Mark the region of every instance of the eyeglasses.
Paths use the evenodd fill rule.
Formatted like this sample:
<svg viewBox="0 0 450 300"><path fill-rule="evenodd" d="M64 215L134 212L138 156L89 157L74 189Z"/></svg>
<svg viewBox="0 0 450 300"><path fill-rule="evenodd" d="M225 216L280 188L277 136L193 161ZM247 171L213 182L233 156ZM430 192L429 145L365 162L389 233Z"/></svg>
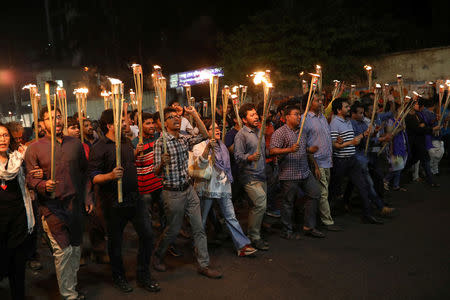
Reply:
<svg viewBox="0 0 450 300"><path fill-rule="evenodd" d="M182 117L178 115L171 115L172 116L168 116L166 119L165 117L165 120L172 119L176 119L174 118L179 119Z"/></svg>
<svg viewBox="0 0 450 300"><path fill-rule="evenodd" d="M5 134L0 134L0 137L2 137L6 139L10 138L9 134L7 133L3 133Z"/></svg>

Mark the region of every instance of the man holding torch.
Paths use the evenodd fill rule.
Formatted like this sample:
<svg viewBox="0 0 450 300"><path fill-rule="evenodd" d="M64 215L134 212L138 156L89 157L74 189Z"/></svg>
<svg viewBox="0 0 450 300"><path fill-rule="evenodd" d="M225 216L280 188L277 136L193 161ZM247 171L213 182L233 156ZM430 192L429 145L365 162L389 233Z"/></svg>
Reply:
<svg viewBox="0 0 450 300"><path fill-rule="evenodd" d="M193 107L189 107L185 108L185 112L192 116L199 128L201 134L197 136L186 136L180 134L181 118L176 109L172 107L164 108L164 123L167 131L162 133L166 135L167 153L164 152L163 141L163 136L156 141L155 148L155 175L163 177L163 187L162 196L164 203L167 220L166 228L163 233L154 254L153 261L153 267L158 271L163 272L167 270L163 260L169 246L173 243L181 228L186 213L189 217L196 249L196 255L199 266L198 272L206 277L218 279L222 277L222 273L214 269L209 266L209 256L207 246L207 239L202 222L200 207L200 201L193 187L191 178L188 173L188 152L194 145L199 143L208 138L208 133L199 115Z"/></svg>
<svg viewBox="0 0 450 300"><path fill-rule="evenodd" d="M243 128L236 134L234 146L234 155L239 168L239 180L242 184L253 205L249 212L248 229L248 236L252 242L253 246L259 250L267 251L269 247L268 243L262 239L260 234L263 218L266 211L267 201L267 186L265 168L266 146L264 136L262 136L260 145L264 145L263 151L258 150L259 128L258 130L259 121L259 117L254 105L250 103L244 103L239 110L239 114L244 124Z"/></svg>
<svg viewBox="0 0 450 300"><path fill-rule="evenodd" d="M150 219L147 208L138 191L138 182L135 161L134 150L130 140L122 135L120 150L121 166L116 166L116 127L121 128L123 134L125 127L126 117L122 114L121 118L122 126L115 126L114 122L113 109L104 110L100 119L100 125L105 137L101 139L92 147L89 159L88 174L92 180L93 184L98 185L98 195L102 202L103 213L105 218L108 237L108 252L110 259L114 284L121 292L128 293L133 290L126 279L122 256L123 231L128 222L132 223L139 238L139 243L137 269L137 284L151 292L158 292L160 288L158 282L150 276L150 261L153 237ZM118 179L122 179L122 202L118 202L118 194L117 183Z"/></svg>
<svg viewBox="0 0 450 300"><path fill-rule="evenodd" d="M27 174L27 186L36 192L44 230L50 240L54 258L57 277L60 293L66 299L84 299L83 295L79 294L76 289L77 283L77 274L80 263L80 246L82 235L82 210L84 206L88 214L93 210L93 204L90 196L90 184L86 180L87 162L82 145L79 139L63 135L62 115L58 109L43 107L40 112L40 118L46 133L45 137L30 145L25 156L26 170L32 170L38 167L44 170L43 179L35 178L31 173ZM52 119L56 118L54 132L56 136L55 151L55 171L55 180L50 179L52 163L51 158L51 134L53 125L49 117L49 111L51 111Z"/></svg>

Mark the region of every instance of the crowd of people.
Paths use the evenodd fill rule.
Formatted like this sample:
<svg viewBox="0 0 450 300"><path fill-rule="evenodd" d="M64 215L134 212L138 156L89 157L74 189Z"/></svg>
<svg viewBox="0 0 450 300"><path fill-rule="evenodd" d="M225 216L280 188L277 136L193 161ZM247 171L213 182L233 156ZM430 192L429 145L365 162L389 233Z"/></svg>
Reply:
<svg viewBox="0 0 450 300"><path fill-rule="evenodd" d="M21 123L0 124L0 201L1 277L8 275L12 299L24 299L26 266L36 270L42 268L37 250L40 230L52 252L60 294L65 299L85 299L84 295L77 290L77 272L89 257L97 263L110 263L114 287L127 294L133 290L125 275L122 250L126 225L131 222L138 237L138 251L136 272L137 285L151 292L160 292L160 285L150 271L166 272L165 256L169 253L175 257L183 254L175 242L179 235L193 240L193 252L198 264L198 274L219 280L223 273L209 263L208 236L231 239L238 257L254 257L260 251L267 251L271 248L264 234L266 218L278 219L281 226L280 237L289 240L299 239L304 235L313 238L326 238L325 232L345 230L333 220L336 215L352 209L354 187L357 191L362 223L383 225L383 218L397 217L400 213L384 197L390 191L406 191L401 177L411 170L413 180L419 181L423 171L426 184L433 188L439 188L434 177L439 175L439 163L449 146L448 111L442 112L436 99L419 97L404 121L399 119L401 104L393 98L374 106L373 93L368 93L356 101L339 97L325 107L322 95L314 94L306 115L307 98L287 100L269 112L265 126L261 125L262 107L249 103L243 103L236 115L230 105L223 117L223 108L219 105L214 118L200 116L194 107L184 107L175 101L163 111L165 130L161 128L160 113L142 113L142 141L140 143L137 111L126 112L122 117L121 166L116 166L115 127L112 109L104 110L99 120L82 119L83 128L79 128L78 114L67 119L67 131L63 132L63 117L58 109L43 107L38 118L39 135L26 141ZM51 124L48 111L56 121L56 139L54 161L51 156ZM248 203L248 218L237 219L235 209ZM91 254L82 246L83 234L88 234L91 244ZM117 180L122 182L123 202L118 201ZM302 135L299 139L300 126L305 117ZM84 141L80 142L80 131L83 131Z"/></svg>

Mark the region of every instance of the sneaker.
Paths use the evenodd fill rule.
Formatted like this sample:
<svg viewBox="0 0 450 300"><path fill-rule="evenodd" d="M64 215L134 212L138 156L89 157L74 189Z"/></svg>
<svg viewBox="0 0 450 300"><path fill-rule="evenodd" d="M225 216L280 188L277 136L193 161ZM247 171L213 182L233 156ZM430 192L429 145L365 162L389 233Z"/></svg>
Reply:
<svg viewBox="0 0 450 300"><path fill-rule="evenodd" d="M114 277L113 280L114 286L122 292L124 293L128 293L133 291L133 289L128 282L125 277L121 276L116 276L118 277Z"/></svg>
<svg viewBox="0 0 450 300"><path fill-rule="evenodd" d="M198 269L198 273L205 276L209 278L215 279L219 279L222 278L223 274L219 271L211 268L208 266L209 267L200 268Z"/></svg>
<svg viewBox="0 0 450 300"><path fill-rule="evenodd" d="M266 213L266 215L272 217L276 218L280 218L281 216L280 210L268 210Z"/></svg>
<svg viewBox="0 0 450 300"><path fill-rule="evenodd" d="M170 247L169 245L168 252L174 257L179 257L183 255L183 253L177 248L173 245L171 245Z"/></svg>
<svg viewBox="0 0 450 300"><path fill-rule="evenodd" d="M256 240L252 241L252 245L255 246L253 247L259 250L265 251L269 250L269 248L268 243L266 243L261 239Z"/></svg>
<svg viewBox="0 0 450 300"><path fill-rule="evenodd" d="M251 257L255 256L254 253L257 252L257 249L253 248L251 245L247 245L237 251L237 255L240 257L245 257L243 256Z"/></svg>

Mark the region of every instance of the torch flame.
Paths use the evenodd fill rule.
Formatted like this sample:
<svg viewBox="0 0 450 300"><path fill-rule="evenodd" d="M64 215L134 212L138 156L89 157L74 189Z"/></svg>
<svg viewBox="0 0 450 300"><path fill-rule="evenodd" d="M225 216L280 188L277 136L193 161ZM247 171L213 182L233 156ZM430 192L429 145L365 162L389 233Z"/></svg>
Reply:
<svg viewBox="0 0 450 300"><path fill-rule="evenodd" d="M81 94L86 94L88 93L88 89L86 88L76 88L78 89L74 89L74 94L80 93Z"/></svg>
<svg viewBox="0 0 450 300"><path fill-rule="evenodd" d="M121 80L113 78L108 77L108 79L112 85L121 84L122 82Z"/></svg>
<svg viewBox="0 0 450 300"><path fill-rule="evenodd" d="M320 77L320 75L318 74L310 73L308 74L314 77Z"/></svg>
<svg viewBox="0 0 450 300"><path fill-rule="evenodd" d="M381 88L381 85L377 83L376 86L376 88Z"/></svg>
<svg viewBox="0 0 450 300"><path fill-rule="evenodd" d="M352 83L351 87L354 88L357 86L353 84Z"/></svg>
<svg viewBox="0 0 450 300"><path fill-rule="evenodd" d="M413 94L418 97L421 97L421 95L415 91L413 91Z"/></svg>
<svg viewBox="0 0 450 300"><path fill-rule="evenodd" d="M407 96L404 97L407 99L411 99L411 97L407 95Z"/></svg>
<svg viewBox="0 0 450 300"><path fill-rule="evenodd" d="M29 84L25 85L22 89L23 90L27 89L36 88L36 85L34 84Z"/></svg>
<svg viewBox="0 0 450 300"><path fill-rule="evenodd" d="M155 70L159 70L162 68L158 65L154 65L153 67Z"/></svg>
<svg viewBox="0 0 450 300"><path fill-rule="evenodd" d="M105 97L109 96L109 92L108 92L105 90L101 92L101 96L104 97Z"/></svg>
<svg viewBox="0 0 450 300"><path fill-rule="evenodd" d="M369 65L365 65L364 68L367 72L368 71L372 70L372 66Z"/></svg>
<svg viewBox="0 0 450 300"><path fill-rule="evenodd" d="M402 75L398 74L395 76L399 79L403 78L402 77Z"/></svg>

